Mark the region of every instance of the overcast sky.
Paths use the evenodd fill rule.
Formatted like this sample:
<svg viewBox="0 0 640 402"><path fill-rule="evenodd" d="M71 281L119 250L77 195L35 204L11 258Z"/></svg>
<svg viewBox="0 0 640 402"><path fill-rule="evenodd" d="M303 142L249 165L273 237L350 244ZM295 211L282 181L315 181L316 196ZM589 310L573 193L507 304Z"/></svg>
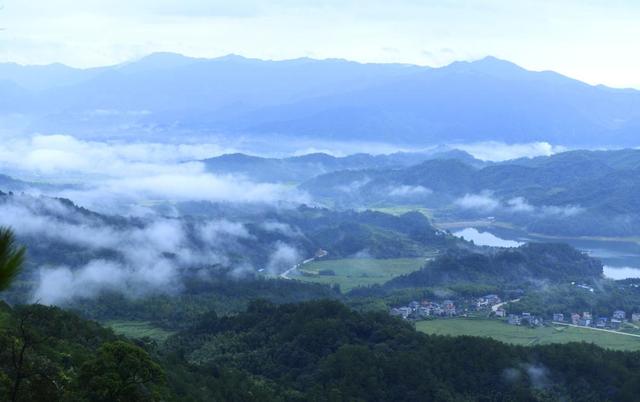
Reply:
<svg viewBox="0 0 640 402"><path fill-rule="evenodd" d="M616 87L640 87L640 0L441 0L437 1L403 0L326 0L310 1L276 0L272 1L238 0L0 0L0 28L0 60L31 64L58 62L83 67L118 63L156 51L172 51L192 56L213 57L233 53L257 58L280 59L301 57L328 58L334 57L366 62L398 62L438 66L457 60L471 60L490 55L509 60L533 70L550 69L594 84L601 83Z"/></svg>

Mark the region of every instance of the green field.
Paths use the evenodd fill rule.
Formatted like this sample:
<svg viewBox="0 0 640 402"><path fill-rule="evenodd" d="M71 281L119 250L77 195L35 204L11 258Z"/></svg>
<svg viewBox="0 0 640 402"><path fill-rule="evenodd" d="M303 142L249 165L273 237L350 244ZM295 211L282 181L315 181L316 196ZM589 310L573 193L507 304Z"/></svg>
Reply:
<svg viewBox="0 0 640 402"><path fill-rule="evenodd" d="M165 330L145 321L129 321L115 320L113 321L109 321L102 323L106 326L110 328L117 334L123 335L129 338L140 338L147 337L163 343L173 333Z"/></svg>
<svg viewBox="0 0 640 402"><path fill-rule="evenodd" d="M369 207L370 210L384 213L399 216L404 214L410 212L416 211L421 213L430 219L433 217L433 211L427 208L419 206L391 206L387 207Z"/></svg>
<svg viewBox="0 0 640 402"><path fill-rule="evenodd" d="M595 344L602 347L611 349L636 351L640 350L640 338L622 334L609 333L595 330L563 326L531 328L509 325L501 321L495 320L454 318L456 319L442 319L416 322L416 330L430 334L458 336L463 335L489 337L507 343L523 345L576 342L582 341Z"/></svg>
<svg viewBox="0 0 640 402"><path fill-rule="evenodd" d="M420 269L425 264L427 257L419 258L381 259L362 258L316 261L306 264L300 268L298 274L291 277L303 281L327 284L338 284L343 292L348 291L356 287L383 283L394 277ZM318 274L323 270L329 270L335 272L332 276Z"/></svg>

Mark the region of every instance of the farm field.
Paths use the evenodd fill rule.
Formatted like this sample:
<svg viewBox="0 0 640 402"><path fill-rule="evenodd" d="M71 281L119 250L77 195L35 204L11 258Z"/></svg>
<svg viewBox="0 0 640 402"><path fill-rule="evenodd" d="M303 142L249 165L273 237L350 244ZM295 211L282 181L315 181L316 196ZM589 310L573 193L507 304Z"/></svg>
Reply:
<svg viewBox="0 0 640 402"><path fill-rule="evenodd" d="M453 318L455 319L442 319L416 322L416 330L429 334L459 336L461 335L487 337L503 342L526 346L540 344L579 342L593 343L601 347L618 350L640 351L640 338L622 334L610 333L583 328L560 326L533 328L529 328L510 325L498 320Z"/></svg>
<svg viewBox="0 0 640 402"><path fill-rule="evenodd" d="M384 283L394 277L420 269L425 263L428 257L418 258L382 259L360 258L317 261L306 264L299 268L297 274L290 277L298 280L332 285L338 284L343 292L348 291L356 287Z"/></svg>
<svg viewBox="0 0 640 402"><path fill-rule="evenodd" d="M410 212L416 211L421 213L427 217L427 218L432 219L433 217L433 210L431 209L419 206L391 206L387 207L374 207L368 208L374 211L385 213L398 216Z"/></svg>
<svg viewBox="0 0 640 402"><path fill-rule="evenodd" d="M165 330L145 321L133 321L116 320L112 321L109 321L102 323L106 326L112 329L116 334L123 335L129 338L139 338L148 337L162 343L173 333Z"/></svg>

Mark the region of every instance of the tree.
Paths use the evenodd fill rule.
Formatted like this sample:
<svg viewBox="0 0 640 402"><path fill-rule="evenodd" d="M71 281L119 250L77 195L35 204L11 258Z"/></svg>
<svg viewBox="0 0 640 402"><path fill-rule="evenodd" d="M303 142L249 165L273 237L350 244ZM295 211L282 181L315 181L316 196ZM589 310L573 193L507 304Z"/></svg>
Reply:
<svg viewBox="0 0 640 402"><path fill-rule="evenodd" d="M14 233L10 228L4 227L0 227L0 291L6 290L10 285L21 270L24 264L26 251L25 247L19 246L16 243Z"/></svg>
<svg viewBox="0 0 640 402"><path fill-rule="evenodd" d="M165 378L162 368L150 358L146 351L132 344L122 341L114 341L102 345L94 359L87 361L81 368L79 375L79 386L86 397L92 401L117 402L153 401L161 399L160 394L162 390L160 387Z"/></svg>

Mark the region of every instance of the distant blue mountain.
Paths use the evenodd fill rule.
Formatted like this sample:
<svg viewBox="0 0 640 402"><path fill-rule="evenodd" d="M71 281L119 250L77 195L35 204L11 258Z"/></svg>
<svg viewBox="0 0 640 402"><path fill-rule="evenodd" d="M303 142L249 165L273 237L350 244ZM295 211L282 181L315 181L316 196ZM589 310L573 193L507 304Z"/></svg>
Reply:
<svg viewBox="0 0 640 402"><path fill-rule="evenodd" d="M264 61L232 55L214 59L196 59L169 53L159 53L121 65L85 70L75 69L57 64L46 66L21 66L13 64L0 64L0 114L20 112L32 116L31 130L79 133L97 131L152 130L158 137L176 132L241 134L247 136L279 135L344 141L361 140L410 144L426 144L493 140L511 142L547 141L556 144L593 147L638 145L637 135L640 131L640 91L589 85L553 72L531 72L509 62L490 57L474 62L455 62L441 69L399 64L363 64L341 60L298 59L283 61Z"/></svg>
<svg viewBox="0 0 640 402"><path fill-rule="evenodd" d="M396 169L415 165L428 160L458 160L474 167L483 167L488 165L465 152L457 150L446 150L446 151L426 153L404 153L400 152L386 155L373 155L361 153L342 157L336 157L322 153L317 153L279 159L275 158L265 158L236 153L202 160L207 170L214 173L233 174L238 174L250 177L254 180L272 182L301 182L323 174L343 170L374 169Z"/></svg>

